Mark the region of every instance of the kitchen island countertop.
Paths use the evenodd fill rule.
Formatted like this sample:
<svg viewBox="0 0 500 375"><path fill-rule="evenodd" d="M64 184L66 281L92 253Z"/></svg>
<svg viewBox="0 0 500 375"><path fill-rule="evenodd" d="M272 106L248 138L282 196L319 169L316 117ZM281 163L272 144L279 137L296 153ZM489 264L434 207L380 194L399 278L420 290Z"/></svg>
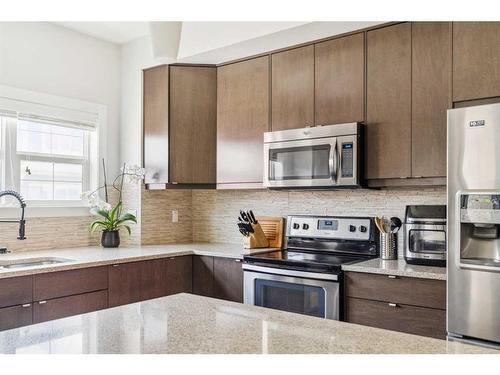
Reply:
<svg viewBox="0 0 500 375"><path fill-rule="evenodd" d="M369 327L225 301L183 293L38 324L0 332L0 353L132 353L223 353L235 353L333 353L338 354L361 353L426 353L459 354L500 353L496 350Z"/></svg>

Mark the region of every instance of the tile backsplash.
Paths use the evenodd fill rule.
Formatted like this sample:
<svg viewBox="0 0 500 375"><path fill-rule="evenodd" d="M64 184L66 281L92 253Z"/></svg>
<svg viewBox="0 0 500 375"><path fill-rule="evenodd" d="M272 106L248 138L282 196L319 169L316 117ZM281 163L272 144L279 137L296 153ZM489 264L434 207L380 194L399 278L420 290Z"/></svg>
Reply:
<svg viewBox="0 0 500 375"><path fill-rule="evenodd" d="M192 215L193 241L242 243L242 237L235 224L240 209L252 209L256 216L284 216L292 214L303 214L352 216L379 216L383 215L387 217L398 216L404 222L405 206L411 204L446 204L446 187L429 187L429 188L369 190L365 189L324 191L275 191L261 190L257 191L225 190L192 190ZM398 239L400 253L402 249L402 232Z"/></svg>

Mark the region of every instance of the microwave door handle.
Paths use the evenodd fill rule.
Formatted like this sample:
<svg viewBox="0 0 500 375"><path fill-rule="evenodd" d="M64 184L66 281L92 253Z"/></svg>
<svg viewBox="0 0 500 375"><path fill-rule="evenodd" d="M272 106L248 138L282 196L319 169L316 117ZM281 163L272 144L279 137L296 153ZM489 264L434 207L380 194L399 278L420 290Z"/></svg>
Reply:
<svg viewBox="0 0 500 375"><path fill-rule="evenodd" d="M335 181L337 180L338 162L337 147L337 143L336 139L335 139L330 149L329 162L329 166L332 180Z"/></svg>

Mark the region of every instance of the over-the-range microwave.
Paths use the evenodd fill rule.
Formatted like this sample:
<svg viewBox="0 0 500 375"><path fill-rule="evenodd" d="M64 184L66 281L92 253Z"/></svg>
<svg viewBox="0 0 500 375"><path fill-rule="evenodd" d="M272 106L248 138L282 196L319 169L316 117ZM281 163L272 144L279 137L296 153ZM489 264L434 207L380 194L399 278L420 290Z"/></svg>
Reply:
<svg viewBox="0 0 500 375"><path fill-rule="evenodd" d="M341 124L311 127L305 128L270 132L264 133L264 186L273 189L288 188L309 189L324 189L356 187L361 187L363 180L364 125L360 123L346 123Z"/></svg>

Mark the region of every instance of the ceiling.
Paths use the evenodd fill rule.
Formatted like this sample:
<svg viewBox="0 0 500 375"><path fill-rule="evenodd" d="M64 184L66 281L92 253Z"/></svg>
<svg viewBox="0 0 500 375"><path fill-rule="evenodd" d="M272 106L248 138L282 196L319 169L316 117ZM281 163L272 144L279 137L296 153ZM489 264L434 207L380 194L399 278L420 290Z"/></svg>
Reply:
<svg viewBox="0 0 500 375"><path fill-rule="evenodd" d="M56 24L91 36L99 39L118 44L123 44L142 37L149 34L149 22L53 22Z"/></svg>

